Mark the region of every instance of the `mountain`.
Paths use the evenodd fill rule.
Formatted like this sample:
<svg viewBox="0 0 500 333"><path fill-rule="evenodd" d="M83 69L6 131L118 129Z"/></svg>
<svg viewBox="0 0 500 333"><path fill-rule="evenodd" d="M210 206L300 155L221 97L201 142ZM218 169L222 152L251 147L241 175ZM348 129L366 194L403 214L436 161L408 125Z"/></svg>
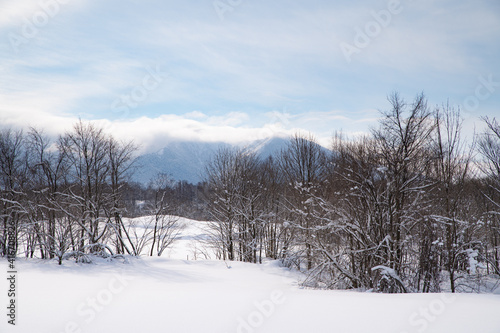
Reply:
<svg viewBox="0 0 500 333"><path fill-rule="evenodd" d="M220 142L211 143L207 142L173 141L157 152L143 155L136 158L135 163L136 169L132 178L133 181L146 185L159 173L165 174L178 181L184 180L194 184L198 183L202 180L205 167L206 164L220 148L233 147L229 144ZM235 146L255 153L263 159L276 154L288 143L287 139L276 137L264 140L258 140L242 146Z"/></svg>
<svg viewBox="0 0 500 333"><path fill-rule="evenodd" d="M276 156L281 150L287 146L289 139L277 137L268 139L255 141L243 148L249 151L256 153L260 158L264 159L270 156Z"/></svg>
<svg viewBox="0 0 500 333"><path fill-rule="evenodd" d="M219 142L214 143L206 142L196 142L174 141L169 143L158 152L142 155L136 158L135 163L136 168L132 180L145 185L159 173L165 174L178 181L184 180L194 184L201 181L205 165L219 148L228 147L228 144Z"/></svg>

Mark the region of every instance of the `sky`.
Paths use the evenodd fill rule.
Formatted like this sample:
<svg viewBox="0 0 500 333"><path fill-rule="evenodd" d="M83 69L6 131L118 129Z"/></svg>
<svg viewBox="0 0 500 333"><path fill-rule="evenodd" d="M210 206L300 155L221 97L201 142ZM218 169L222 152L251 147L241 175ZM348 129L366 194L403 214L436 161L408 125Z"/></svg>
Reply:
<svg viewBox="0 0 500 333"><path fill-rule="evenodd" d="M306 1L220 0L163 1L143 0L0 0L0 126L18 128L37 127L54 136L69 130L78 119L94 121L119 139L136 141L144 152L158 149L172 140L219 141L238 143L298 132L309 132L326 145L336 130L352 136L369 133L371 127L376 127L380 112L391 108L386 97L396 91L409 101L423 91L431 108L447 103L461 109L464 120L464 133L470 135L483 127L480 116L500 117L500 1L435 0L345 1L311 0Z"/></svg>

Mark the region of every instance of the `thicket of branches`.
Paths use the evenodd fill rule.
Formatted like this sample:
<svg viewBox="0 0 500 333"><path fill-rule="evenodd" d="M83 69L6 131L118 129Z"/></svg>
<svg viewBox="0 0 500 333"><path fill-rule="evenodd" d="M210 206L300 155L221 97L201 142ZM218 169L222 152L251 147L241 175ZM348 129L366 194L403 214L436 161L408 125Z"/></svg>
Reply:
<svg viewBox="0 0 500 333"><path fill-rule="evenodd" d="M307 285L318 287L372 289L385 292L439 292L443 287L454 292L481 288L487 279L498 280L500 271L499 245L500 229L500 126L495 119L484 118L489 130L477 136L472 144L464 140L459 110L446 105L430 110L423 95L419 95L409 104L396 93L389 97L391 108L382 114L378 127L372 130L371 135L350 141L339 135L334 136L331 150L323 149L312 136L295 135L279 155L262 161L254 153L241 149L224 149L219 151L206 168L208 208L212 218L212 241L221 259L260 262L263 257L277 258L308 273ZM472 160L478 152L478 163Z"/></svg>
<svg viewBox="0 0 500 333"><path fill-rule="evenodd" d="M160 255L175 237L176 221L168 216L173 213L171 201L173 188L166 180L160 178L146 190L127 182L136 148L131 142L119 142L94 125L80 121L72 129L54 141L37 129L31 128L28 133L7 129L0 130L0 256L5 256L9 253L45 259L58 259L60 264L63 259L72 257L79 261L89 261L93 255L108 257L118 257L124 255L140 255L146 248L150 255ZM124 215L132 216L138 214L155 216L149 220L125 221ZM141 192L142 206L140 212L135 204L135 192ZM181 182L176 188L179 193L184 193Z"/></svg>
<svg viewBox="0 0 500 333"><path fill-rule="evenodd" d="M173 183L161 175L146 188L128 182L136 147L130 142L119 142L94 125L80 121L72 129L54 141L32 127L28 132L0 129L0 256L17 255L47 259L89 261L92 256L115 257L126 255L161 255L176 236L180 226L173 215L209 219L211 223L210 241L220 259L261 263L263 258L278 259L307 273L307 285L316 287L372 289L385 292L422 292L483 290L500 277L500 125L496 119L483 118L487 131L476 135L472 143L464 140L459 110L448 105L431 109L422 94L409 103L394 93L390 98L391 108L384 112L377 127L366 137L348 140L339 134L333 137L331 149L325 149L311 136L296 134L280 153L263 160L254 153L245 149L221 149L206 166L206 182L195 186L182 182ZM149 216L132 220L123 217Z"/></svg>

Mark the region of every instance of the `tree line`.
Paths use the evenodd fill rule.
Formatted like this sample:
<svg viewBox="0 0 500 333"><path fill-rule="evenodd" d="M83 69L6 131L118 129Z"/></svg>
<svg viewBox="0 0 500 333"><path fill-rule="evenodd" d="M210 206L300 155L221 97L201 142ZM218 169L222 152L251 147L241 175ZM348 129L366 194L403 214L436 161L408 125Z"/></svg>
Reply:
<svg viewBox="0 0 500 333"><path fill-rule="evenodd" d="M331 150L321 147L312 136L297 134L290 139L288 146L277 155L264 160L244 149L221 149L206 167L207 208L211 215L212 227L211 241L220 259L259 263L265 257L278 259L305 272L308 277L306 285L324 288L352 288L371 289L387 292L437 292L444 288L453 292L476 290L486 286L489 278L497 282L500 274L499 242L500 229L500 125L495 119L483 118L488 129L469 142L464 139L459 109L446 105L430 109L422 93L409 103L395 93L389 97L391 108L383 112L377 127L365 137L349 139L340 134L333 135Z"/></svg>
<svg viewBox="0 0 500 333"><path fill-rule="evenodd" d="M372 289L385 292L437 292L444 288L453 292L484 289L500 276L500 125L496 119L482 118L487 129L469 141L463 138L462 120L458 109L447 105L430 109L422 93L409 103L395 93L389 97L391 108L382 113L377 127L364 137L350 138L335 133L330 149L323 148L311 135L295 134L281 151L265 159L244 148L221 148L206 166L204 182L196 185L172 181L164 175L159 175L146 187L129 181L134 169L134 154L137 148L132 142L120 142L93 124L80 121L70 130L54 140L32 127L28 131L0 129L0 257L11 252L28 257L63 260L70 258L86 263L96 256L120 258L126 255L161 255L176 237L180 227L174 215L209 220L209 244L219 259L261 263L264 258L279 259L286 265L304 271L307 275L306 285L323 288L341 288ZM124 218L137 216L145 218L132 220Z"/></svg>
<svg viewBox="0 0 500 333"><path fill-rule="evenodd" d="M198 204L195 195L197 190L195 186L181 182L174 184L165 175L159 175L147 188L129 181L133 169L134 153L137 148L132 142L120 142L93 124L79 121L72 129L54 140L39 130L31 127L26 134L22 130L0 129L0 256L7 256L9 252L20 255L45 259L58 259L60 265L64 259L73 258L81 262L91 261L93 256L110 257L137 256L146 251L149 255L160 255L176 236L177 222L171 215L175 214L192 215L196 213L188 207ZM146 214L150 218L139 220L124 220L125 216L132 217Z"/></svg>

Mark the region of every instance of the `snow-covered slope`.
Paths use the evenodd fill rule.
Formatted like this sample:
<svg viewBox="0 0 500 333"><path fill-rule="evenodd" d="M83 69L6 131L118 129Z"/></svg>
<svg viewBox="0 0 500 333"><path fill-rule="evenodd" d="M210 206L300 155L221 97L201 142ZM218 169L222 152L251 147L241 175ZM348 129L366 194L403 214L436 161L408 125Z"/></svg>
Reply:
<svg viewBox="0 0 500 333"><path fill-rule="evenodd" d="M145 332L295 332L396 332L447 332L460 333L471 332L500 333L500 297L493 295L407 294L403 295L388 295L340 291L309 290L298 287L300 275L280 266L278 262L268 261L261 265L209 260L192 260L190 249L205 232L206 223L184 220L187 225L180 241L161 258L129 259L129 263L103 261L92 264L77 264L67 260L62 267L53 262L18 259L18 314L16 327L8 326L6 317L7 283L6 278L0 279L1 302L4 314L0 324L0 332L38 333L87 332L91 333L110 332L128 333ZM7 272L6 260L1 260L0 271ZM181 260L187 256L191 260Z"/></svg>
<svg viewBox="0 0 500 333"><path fill-rule="evenodd" d="M159 173L168 175L175 180L185 180L194 184L202 180L205 166L212 156L221 148L230 146L229 144L218 142L214 143L204 142L173 141L169 143L162 149L158 152L139 156L135 162L136 170L131 180L147 185L149 181ZM278 137L265 140L258 140L238 147L257 153L261 158L266 158L270 155L278 153L287 144L288 140Z"/></svg>
<svg viewBox="0 0 500 333"><path fill-rule="evenodd" d="M191 142L174 141L169 143L162 149L158 152L139 156L135 161L135 165L136 169L132 178L135 181L145 185L159 173L165 174L176 180L185 180L194 184L202 180L204 168L206 163L217 150L228 145L223 143Z"/></svg>
<svg viewBox="0 0 500 333"><path fill-rule="evenodd" d="M245 146L244 149L256 153L260 158L264 159L272 155L275 156L280 153L280 151L286 147L289 141L288 139L279 137L276 137L264 140L259 140Z"/></svg>

